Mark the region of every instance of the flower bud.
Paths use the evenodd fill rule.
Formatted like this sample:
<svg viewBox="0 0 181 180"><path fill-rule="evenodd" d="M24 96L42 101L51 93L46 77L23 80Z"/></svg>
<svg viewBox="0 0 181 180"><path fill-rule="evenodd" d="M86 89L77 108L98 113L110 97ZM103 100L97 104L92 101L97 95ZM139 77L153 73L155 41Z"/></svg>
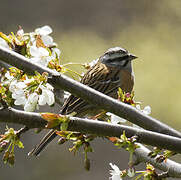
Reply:
<svg viewBox="0 0 181 180"><path fill-rule="evenodd" d="M6 149L8 143L9 142L5 140L1 142L0 145L0 153Z"/></svg>
<svg viewBox="0 0 181 180"><path fill-rule="evenodd" d="M90 169L90 161L87 157L84 161L84 167L88 172Z"/></svg>
<svg viewBox="0 0 181 180"><path fill-rule="evenodd" d="M60 139L59 137L58 143L59 145L63 144L67 141L66 138L62 137Z"/></svg>

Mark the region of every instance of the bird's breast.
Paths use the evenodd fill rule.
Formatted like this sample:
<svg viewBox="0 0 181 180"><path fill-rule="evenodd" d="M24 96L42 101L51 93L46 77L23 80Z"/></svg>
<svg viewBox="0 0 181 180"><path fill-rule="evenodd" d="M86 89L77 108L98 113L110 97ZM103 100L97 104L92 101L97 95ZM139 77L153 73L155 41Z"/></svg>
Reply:
<svg viewBox="0 0 181 180"><path fill-rule="evenodd" d="M121 89L125 92L127 92L131 93L133 89L134 83L134 75L129 72L130 71L125 70L121 70L119 74L120 81L120 85Z"/></svg>

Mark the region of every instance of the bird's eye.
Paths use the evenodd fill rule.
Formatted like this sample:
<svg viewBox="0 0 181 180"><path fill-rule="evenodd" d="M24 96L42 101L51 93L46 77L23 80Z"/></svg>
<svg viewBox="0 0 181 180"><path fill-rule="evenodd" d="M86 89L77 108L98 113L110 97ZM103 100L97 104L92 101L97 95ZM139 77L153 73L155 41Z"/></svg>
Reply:
<svg viewBox="0 0 181 180"><path fill-rule="evenodd" d="M128 61L129 60L125 60L118 58L114 58L116 59L109 59L109 63L112 63L119 66L125 67L127 65Z"/></svg>
<svg viewBox="0 0 181 180"><path fill-rule="evenodd" d="M106 55L102 57L101 58L101 62L109 66L118 66L125 67L127 65L128 61L128 57L127 56L119 57L109 58L111 57Z"/></svg>
<svg viewBox="0 0 181 180"><path fill-rule="evenodd" d="M107 59L106 62L109 63L114 62L114 59Z"/></svg>

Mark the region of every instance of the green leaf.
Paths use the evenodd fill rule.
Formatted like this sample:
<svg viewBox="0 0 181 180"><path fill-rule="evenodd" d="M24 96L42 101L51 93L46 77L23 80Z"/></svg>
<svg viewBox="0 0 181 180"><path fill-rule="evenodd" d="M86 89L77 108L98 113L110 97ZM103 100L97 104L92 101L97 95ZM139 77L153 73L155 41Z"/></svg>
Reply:
<svg viewBox="0 0 181 180"><path fill-rule="evenodd" d="M3 161L5 164L9 161L8 160L10 153L8 150L6 150L3 156Z"/></svg>
<svg viewBox="0 0 181 180"><path fill-rule="evenodd" d="M17 143L17 146L20 148L24 148L24 147L23 143L19 140Z"/></svg>
<svg viewBox="0 0 181 180"><path fill-rule="evenodd" d="M7 158L7 162L9 163L9 165L13 166L15 161L15 157L14 152L11 152L9 155L8 160Z"/></svg>
<svg viewBox="0 0 181 180"><path fill-rule="evenodd" d="M65 122L61 124L61 131L66 131L68 127L68 122Z"/></svg>

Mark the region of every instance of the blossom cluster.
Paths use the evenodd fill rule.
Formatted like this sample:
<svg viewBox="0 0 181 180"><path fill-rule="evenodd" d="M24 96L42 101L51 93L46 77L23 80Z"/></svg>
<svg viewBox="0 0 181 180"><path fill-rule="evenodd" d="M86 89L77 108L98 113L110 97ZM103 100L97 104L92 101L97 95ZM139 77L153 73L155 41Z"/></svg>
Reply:
<svg viewBox="0 0 181 180"><path fill-rule="evenodd" d="M140 102L135 102L134 99L134 92L130 93L123 92L121 88L119 88L118 91L118 100L125 103L130 105L134 107L139 111L146 115L152 114L151 113L151 107L149 106L145 106L144 109L141 109ZM105 113L110 117L110 122L113 124L125 123L128 121L124 119L109 112ZM134 127L141 128L137 126L138 125L133 124Z"/></svg>
<svg viewBox="0 0 181 180"><path fill-rule="evenodd" d="M43 105L47 104L51 106L54 104L55 100L53 91L53 87L47 82L47 78L44 73L41 75L37 73L35 76L29 76L24 73L16 68L10 68L9 70L5 70L4 74L1 78L0 89L0 93L2 97L8 102L13 102L14 105L23 105L25 111L34 111L39 105ZM24 30L20 27L16 34L12 33L8 36L0 32L0 46L7 48L27 57L30 61L41 66L50 68L54 70L59 72L61 71L60 60L60 51L57 47L57 44L53 40L53 38L49 35L52 33L52 29L48 26L43 26L34 30L36 31L28 33L24 33ZM12 101L9 99L13 99Z"/></svg>
<svg viewBox="0 0 181 180"><path fill-rule="evenodd" d="M135 180L139 180L141 179L148 180L157 179L158 175L158 174L155 170L154 166L153 166L149 163L146 164L146 169L142 171L135 171L135 169L133 168L129 168L127 171L126 169L121 171L117 165L111 163L108 165L110 165L112 169L110 170L111 178L110 176L109 180L122 180L127 177L130 179L130 178L133 179L133 178L136 174ZM160 179L159 177L158 179Z"/></svg>
<svg viewBox="0 0 181 180"><path fill-rule="evenodd" d="M14 165L15 157L14 152L15 146L18 146L20 148L24 148L23 143L19 140L18 135L18 131L16 131L12 128L10 128L6 127L6 131L4 135L0 135L0 152L1 154L4 150L5 152L3 156L3 159L4 163L8 163L10 165Z"/></svg>
<svg viewBox="0 0 181 180"><path fill-rule="evenodd" d="M2 88L1 87L0 93L3 94L4 100L5 99L14 99L11 101L7 101L9 102L13 102L14 105L21 105L23 106L25 111L29 111L30 112L36 110L34 109L38 109L38 105L42 106L46 104L50 105L50 106L54 104L55 100L53 91L53 87L48 83L46 82L47 80L47 74L43 74L41 75L38 73L34 76L29 77L25 74L19 77L22 77L17 79L16 74L19 70L15 68L11 68L10 70L5 73L3 81L1 84ZM4 95L2 90L5 89L6 93L4 93ZM13 72L17 72L15 74L11 73ZM10 94L9 95L9 96L6 95Z"/></svg>
<svg viewBox="0 0 181 180"><path fill-rule="evenodd" d="M35 29L35 31L33 32L28 33L24 33L24 30L20 27L15 36L13 32L8 36L0 32L0 46L10 49L19 53L25 56L30 59L31 62L41 65L45 67L50 67L57 70L59 68L56 66L60 65L60 64L59 60L61 51L57 48L57 44L53 41L53 38L49 35L53 32L52 31L51 27L47 26L43 26L43 27ZM53 63L54 67L52 67Z"/></svg>
<svg viewBox="0 0 181 180"><path fill-rule="evenodd" d="M149 106L145 106L142 110L140 104L140 102L135 102L134 99L134 92L130 93L123 92L120 87L118 90L118 100L130 105L134 107L139 111L145 115L147 115L151 114L151 107ZM123 178L127 176L130 178L134 177L136 172L135 172L134 168L129 167L128 170L125 170L121 171L117 165L110 163L111 168L110 173L111 177L108 179L113 180L122 180ZM116 124L125 123L128 121L124 119L109 112L105 113L110 117L110 121L112 124ZM124 139L120 139L120 146L124 141L122 140L127 140L124 142L128 142L128 145L132 145L130 147L126 148L130 153L130 157L132 157L131 153L133 153L135 148L138 148L138 146L133 143L128 139L127 138L123 132L123 134L121 137ZM139 179L139 177L145 176L146 178L147 174L147 171L143 171L140 176L136 178ZM133 124L133 127L140 128L142 128L135 124ZM117 145L115 144L117 146L119 146L118 142ZM114 138L113 138L114 140L116 139ZM118 141L119 143L119 138ZM125 144L124 145L125 147Z"/></svg>

